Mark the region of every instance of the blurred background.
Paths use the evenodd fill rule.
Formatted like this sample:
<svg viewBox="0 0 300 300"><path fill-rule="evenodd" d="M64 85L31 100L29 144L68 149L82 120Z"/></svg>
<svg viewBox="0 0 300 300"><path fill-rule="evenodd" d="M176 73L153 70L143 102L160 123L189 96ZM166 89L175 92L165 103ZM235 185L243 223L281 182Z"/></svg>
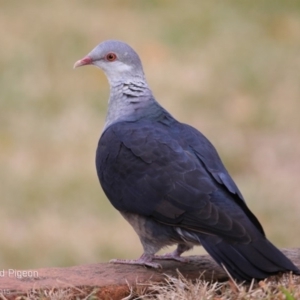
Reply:
<svg viewBox="0 0 300 300"><path fill-rule="evenodd" d="M0 0L0 66L1 70L0 89L0 268L15 268L62 267L79 264L105 262L112 258L137 258L143 250L134 231L110 205L99 185L94 164L95 149L104 124L109 88L103 73L92 66L72 70L74 62L84 56L101 41L108 39L119 39L127 42L140 54L148 81L158 101L180 121L189 123L203 132L217 148L224 162L246 199L249 206L262 223L269 239L279 247L300 247L300 187L300 2L296 0L236 1L157 0L81 1L67 0L38 1ZM193 253L203 253L199 246Z"/></svg>

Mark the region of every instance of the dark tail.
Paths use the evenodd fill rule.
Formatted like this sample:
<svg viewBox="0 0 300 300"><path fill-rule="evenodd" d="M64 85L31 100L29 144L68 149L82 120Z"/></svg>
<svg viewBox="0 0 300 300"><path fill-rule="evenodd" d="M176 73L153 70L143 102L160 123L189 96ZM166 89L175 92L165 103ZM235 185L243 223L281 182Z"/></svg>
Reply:
<svg viewBox="0 0 300 300"><path fill-rule="evenodd" d="M257 240L247 244L237 244L229 243L216 237L211 236L201 237L201 243L206 250L220 265L224 265L233 278L243 281L250 281L253 279L261 280L281 272L292 272L295 274L300 275L300 270L278 249L263 236Z"/></svg>

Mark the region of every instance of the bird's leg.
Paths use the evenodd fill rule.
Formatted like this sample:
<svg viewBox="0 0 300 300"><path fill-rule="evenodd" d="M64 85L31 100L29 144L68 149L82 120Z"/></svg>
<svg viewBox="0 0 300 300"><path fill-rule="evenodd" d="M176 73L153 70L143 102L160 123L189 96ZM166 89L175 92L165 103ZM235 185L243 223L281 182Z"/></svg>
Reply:
<svg viewBox="0 0 300 300"><path fill-rule="evenodd" d="M177 248L173 251L173 252L162 255L155 255L154 257L155 259L170 260L174 260L185 263L189 262L189 258L187 257L181 257L181 254L186 251L190 250L192 247L191 245L185 244L178 244Z"/></svg>
<svg viewBox="0 0 300 300"><path fill-rule="evenodd" d="M121 264L127 264L142 265L158 269L163 267L158 263L153 262L153 259L156 257L152 254L151 254L144 252L140 258L138 259L127 260L119 259L113 259L109 261L110 263Z"/></svg>

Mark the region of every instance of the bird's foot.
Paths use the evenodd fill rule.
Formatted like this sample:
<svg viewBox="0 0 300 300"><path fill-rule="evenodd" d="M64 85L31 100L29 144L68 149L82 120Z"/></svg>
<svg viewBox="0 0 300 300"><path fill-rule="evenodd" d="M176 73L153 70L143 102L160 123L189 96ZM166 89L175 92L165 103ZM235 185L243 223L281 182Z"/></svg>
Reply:
<svg viewBox="0 0 300 300"><path fill-rule="evenodd" d="M113 259L109 261L110 263L119 264L128 264L137 265L141 265L157 269L159 269L163 267L158 263L153 262L153 258L156 256L147 254L144 253L139 259L133 259L129 260L121 259Z"/></svg>
<svg viewBox="0 0 300 300"><path fill-rule="evenodd" d="M189 258L187 257L182 257L178 254L176 250L173 252L162 255L155 255L154 258L160 260L173 260L178 261L183 263L187 263L189 262Z"/></svg>

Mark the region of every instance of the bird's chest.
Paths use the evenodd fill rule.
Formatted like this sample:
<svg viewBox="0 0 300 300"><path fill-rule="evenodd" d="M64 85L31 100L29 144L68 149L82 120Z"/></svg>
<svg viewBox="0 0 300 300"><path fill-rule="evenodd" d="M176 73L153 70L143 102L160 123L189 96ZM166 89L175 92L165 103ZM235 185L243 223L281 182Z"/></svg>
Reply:
<svg viewBox="0 0 300 300"><path fill-rule="evenodd" d="M124 144L124 140L118 135L114 134L114 131L108 132L103 134L99 141L96 153L96 167L99 180L102 187L107 197L116 209L122 211L126 206L128 209L128 205L123 203L133 198L132 192L140 185L140 179L145 175L145 168L147 168L147 163L135 155L132 149Z"/></svg>
<svg viewBox="0 0 300 300"><path fill-rule="evenodd" d="M124 176L127 172L127 164L125 163L127 158L126 151L123 150L122 142L114 138L108 138L104 135L99 141L96 153L96 168L99 180L102 186L106 184L112 185L114 181L118 181L124 172Z"/></svg>
<svg viewBox="0 0 300 300"><path fill-rule="evenodd" d="M112 184L116 182L120 183L130 177L133 181L139 178L146 171L150 172L157 164L163 165L166 160L169 153L169 146L161 145L157 138L145 130L144 131L139 128L120 128L120 126L115 125L116 128L108 129L100 138L96 154L96 166L99 179L102 185L105 184Z"/></svg>
<svg viewBox="0 0 300 300"><path fill-rule="evenodd" d="M142 168L144 162L135 156L130 147L125 146L124 141L117 135L113 131L109 131L102 135L99 141L96 153L96 167L99 180L104 190L104 191L109 190L120 190L130 176L136 177L140 176L138 174L143 171ZM140 142L137 143L141 144Z"/></svg>

